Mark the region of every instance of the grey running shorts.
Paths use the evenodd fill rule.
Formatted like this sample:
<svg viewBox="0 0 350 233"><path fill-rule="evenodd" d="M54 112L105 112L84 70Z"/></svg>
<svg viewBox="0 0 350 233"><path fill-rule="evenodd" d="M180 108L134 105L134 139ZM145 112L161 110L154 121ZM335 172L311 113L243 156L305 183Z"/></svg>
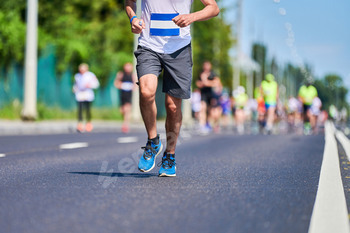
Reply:
<svg viewBox="0 0 350 233"><path fill-rule="evenodd" d="M163 80L163 84L162 91L174 97L184 99L189 99L191 95L192 71L193 62L192 59L192 54L191 43L183 48L171 54L167 54L159 53L155 52L148 48L140 46L138 48L134 53L137 60L136 68L139 80L143 76L149 74L153 74L158 77L164 69Z"/></svg>

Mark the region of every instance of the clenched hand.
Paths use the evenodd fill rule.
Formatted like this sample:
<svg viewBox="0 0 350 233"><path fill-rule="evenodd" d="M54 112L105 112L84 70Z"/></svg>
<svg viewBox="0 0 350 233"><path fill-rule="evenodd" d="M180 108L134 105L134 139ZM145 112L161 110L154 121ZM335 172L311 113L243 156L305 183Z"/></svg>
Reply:
<svg viewBox="0 0 350 233"><path fill-rule="evenodd" d="M180 27L184 27L188 26L194 22L194 19L192 14L182 14L184 15L179 15L172 19L173 22Z"/></svg>
<svg viewBox="0 0 350 233"><path fill-rule="evenodd" d="M131 29L134 34L139 34L141 33L144 28L145 30L145 24L142 19L135 18L135 20L134 18L131 25Z"/></svg>

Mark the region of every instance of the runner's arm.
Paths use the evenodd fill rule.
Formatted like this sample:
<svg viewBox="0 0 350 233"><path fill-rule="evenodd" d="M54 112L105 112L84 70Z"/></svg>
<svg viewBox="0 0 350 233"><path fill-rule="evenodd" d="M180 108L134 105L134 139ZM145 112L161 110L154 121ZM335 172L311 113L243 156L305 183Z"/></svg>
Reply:
<svg viewBox="0 0 350 233"><path fill-rule="evenodd" d="M132 18L132 17L136 16L136 1L138 0L125 0L125 10L127 15L128 15L130 21ZM134 18L131 23L131 28L132 32L136 34L140 34L145 27L143 20L136 18ZM141 23L142 26L140 26L140 21Z"/></svg>
<svg viewBox="0 0 350 233"><path fill-rule="evenodd" d="M122 72L118 72L114 81L114 85L117 89L121 89L122 81L121 81L123 77L123 73Z"/></svg>
<svg viewBox="0 0 350 233"><path fill-rule="evenodd" d="M86 88L95 89L97 89L98 88L100 84L95 74L91 73L90 79L88 85L87 83Z"/></svg>
<svg viewBox="0 0 350 233"><path fill-rule="evenodd" d="M217 76L215 76L213 80L207 80L208 84L208 86L213 87L215 87L221 85L221 81L219 77Z"/></svg>
<svg viewBox="0 0 350 233"><path fill-rule="evenodd" d="M218 15L220 11L220 10L215 0L201 0L205 7L202 10L188 14L179 15L173 19L174 23L180 27L184 27L188 26L194 22L199 21L204 21L212 18Z"/></svg>
<svg viewBox="0 0 350 233"><path fill-rule="evenodd" d="M196 82L196 86L201 89L201 88L205 87L204 86L202 81L198 79Z"/></svg>
<svg viewBox="0 0 350 233"><path fill-rule="evenodd" d="M298 94L298 98L300 101L300 102L304 103L304 98L302 94L302 89L301 91L302 86L299 90Z"/></svg>
<svg viewBox="0 0 350 233"><path fill-rule="evenodd" d="M264 97L265 95L264 91L262 87L262 84L260 87L260 91L261 97Z"/></svg>

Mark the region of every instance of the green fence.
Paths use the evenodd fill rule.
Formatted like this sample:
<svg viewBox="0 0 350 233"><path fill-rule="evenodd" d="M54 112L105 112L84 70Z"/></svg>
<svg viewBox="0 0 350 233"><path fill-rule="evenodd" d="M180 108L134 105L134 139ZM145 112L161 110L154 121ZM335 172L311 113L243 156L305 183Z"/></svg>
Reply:
<svg viewBox="0 0 350 233"><path fill-rule="evenodd" d="M39 102L51 107L59 107L65 110L72 110L76 105L74 95L72 91L73 79L74 74L68 71L64 73L59 77L55 71L55 57L53 53L42 54L38 62L37 98ZM24 72L23 67L14 63L5 72L4 68L0 78L0 107L1 107L15 100L22 102L23 100ZM96 98L94 104L97 107L114 107L119 105L119 98L118 90L113 85L114 76L111 76L106 86L104 87L100 87L96 92Z"/></svg>

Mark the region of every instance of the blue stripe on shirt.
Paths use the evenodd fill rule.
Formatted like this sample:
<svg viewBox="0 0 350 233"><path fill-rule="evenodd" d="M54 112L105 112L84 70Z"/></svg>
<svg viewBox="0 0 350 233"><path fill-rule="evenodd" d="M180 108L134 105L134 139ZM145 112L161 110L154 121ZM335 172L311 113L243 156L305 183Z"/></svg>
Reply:
<svg viewBox="0 0 350 233"><path fill-rule="evenodd" d="M170 21L174 18L180 14L178 13L163 14L157 13L152 13L151 16L151 20L157 20L166 21Z"/></svg>
<svg viewBox="0 0 350 233"><path fill-rule="evenodd" d="M180 30L179 28L171 29L159 29L151 28L150 31L150 35L153 36L179 36L180 34Z"/></svg>

